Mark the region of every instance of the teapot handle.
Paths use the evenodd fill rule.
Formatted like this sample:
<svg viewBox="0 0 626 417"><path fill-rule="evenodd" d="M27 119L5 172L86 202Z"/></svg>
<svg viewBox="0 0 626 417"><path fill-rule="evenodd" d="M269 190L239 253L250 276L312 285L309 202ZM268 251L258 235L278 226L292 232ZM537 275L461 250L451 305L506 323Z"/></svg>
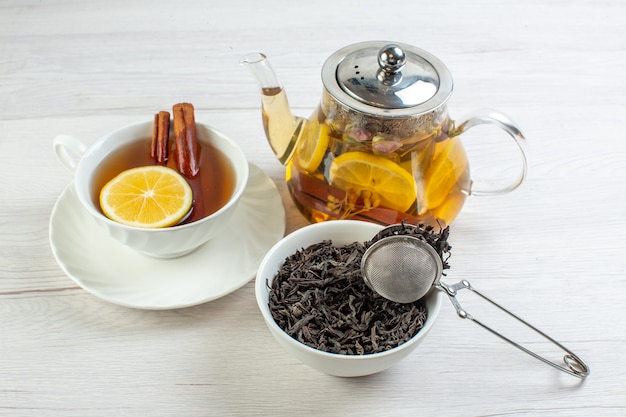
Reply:
<svg viewBox="0 0 626 417"><path fill-rule="evenodd" d="M481 110L471 114L458 124L455 131L455 136L463 133L469 129L478 125L489 124L495 125L505 131L515 142L521 154L521 160L518 173L511 183L504 186L495 187L491 187L485 183L473 180L470 192L473 195L496 195L511 192L521 185L525 178L527 173L526 140L518 126L507 116L499 112L492 110Z"/></svg>

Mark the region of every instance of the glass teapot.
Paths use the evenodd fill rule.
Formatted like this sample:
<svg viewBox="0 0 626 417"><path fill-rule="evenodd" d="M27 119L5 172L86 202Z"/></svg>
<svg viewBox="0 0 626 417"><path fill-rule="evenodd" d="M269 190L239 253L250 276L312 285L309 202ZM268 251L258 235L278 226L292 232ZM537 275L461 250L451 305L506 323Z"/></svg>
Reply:
<svg viewBox="0 0 626 417"><path fill-rule="evenodd" d="M519 128L505 115L492 111L477 113L461 122L454 122L448 115L446 103L454 89L450 72L442 62L428 52L406 44L374 41L354 44L341 49L328 58L322 69L323 93L320 103L308 120L291 114L285 92L264 54L255 53L244 56L241 61L251 70L261 88L263 124L267 138L276 156L286 167L286 182L294 203L309 221L314 222L336 219L358 219L386 225L400 222L423 223L442 227L450 224L460 211L468 195L492 195L512 191L522 183L526 174L525 140ZM472 180L465 150L459 139L460 134L478 124L494 124L506 132L515 142L521 153L520 167L512 182L496 189Z"/></svg>

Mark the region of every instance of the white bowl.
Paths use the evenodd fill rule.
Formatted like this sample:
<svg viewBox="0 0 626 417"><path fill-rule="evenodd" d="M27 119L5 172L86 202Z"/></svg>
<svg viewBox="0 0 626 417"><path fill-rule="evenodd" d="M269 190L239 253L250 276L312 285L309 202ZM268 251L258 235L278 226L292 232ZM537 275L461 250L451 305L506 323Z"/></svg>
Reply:
<svg viewBox="0 0 626 417"><path fill-rule="evenodd" d="M257 273L255 285L256 299L264 319L272 334L285 350L307 365L326 374L344 377L364 376L385 370L400 361L408 355L420 344L434 324L442 303L442 292L432 290L426 297L427 318L422 329L412 338L404 344L384 352L364 355L347 355L324 352L308 346L293 338L276 324L269 309L269 292L268 283L270 284L287 257L308 246L326 240L332 240L333 244L340 246L352 243L356 241L363 242L370 240L383 227L370 223L351 220L336 220L306 226L288 235L273 246L263 259Z"/></svg>

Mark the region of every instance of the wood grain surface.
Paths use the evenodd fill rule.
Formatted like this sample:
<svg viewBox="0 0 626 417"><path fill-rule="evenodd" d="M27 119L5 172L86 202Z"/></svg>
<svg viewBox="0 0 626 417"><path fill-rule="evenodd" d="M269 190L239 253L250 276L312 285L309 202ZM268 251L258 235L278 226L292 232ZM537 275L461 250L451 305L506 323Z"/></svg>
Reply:
<svg viewBox="0 0 626 417"><path fill-rule="evenodd" d="M177 2L102 0L5 0L0 3L0 367L0 416L625 416L626 407L626 143L623 126L626 116L626 3L620 0L462 1L319 1L313 2L184 0ZM289 198L281 164L275 159L263 133L257 86L239 60L246 52L266 52L285 87L295 113L307 117L321 96L320 70L324 60L338 48L359 41L382 39L410 43L433 53L447 64L455 78L455 92L448 105L454 119L478 109L491 107L510 115L523 129L529 144L529 171L525 183L513 193L496 197L470 197L451 229L453 255L447 281L466 279L579 354L592 368L585 382L561 373L522 354L472 324L459 319L447 301L433 331L411 356L387 371L368 377L349 379L326 376L292 359L270 335L256 306L252 281L224 298L193 307L159 312L125 308L100 300L74 283L58 266L50 248L48 224L54 203L73 177L51 150L54 135L70 134L89 145L113 129L136 121L149 120L155 112L181 101L195 103L197 119L226 133L242 145L249 160L263 169L278 186L287 212L287 233L307 224ZM478 133L463 139L475 173L498 170L500 136L489 146ZM487 314L493 325L505 325L504 318Z"/></svg>

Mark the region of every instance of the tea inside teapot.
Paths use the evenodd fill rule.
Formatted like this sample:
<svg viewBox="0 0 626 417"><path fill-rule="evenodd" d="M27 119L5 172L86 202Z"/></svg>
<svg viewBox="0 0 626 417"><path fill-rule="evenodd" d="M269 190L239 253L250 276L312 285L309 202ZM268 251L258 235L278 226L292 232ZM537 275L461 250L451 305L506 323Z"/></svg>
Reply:
<svg viewBox="0 0 626 417"><path fill-rule="evenodd" d="M316 222L332 219L357 219L389 224L405 220L444 225L450 224L460 210L469 192L470 184L469 166L463 146L457 138L448 134L453 125L443 108L420 118L387 119L369 116L350 110L325 93L320 106L304 126L293 156L287 165L287 185L295 203L308 220Z"/></svg>

